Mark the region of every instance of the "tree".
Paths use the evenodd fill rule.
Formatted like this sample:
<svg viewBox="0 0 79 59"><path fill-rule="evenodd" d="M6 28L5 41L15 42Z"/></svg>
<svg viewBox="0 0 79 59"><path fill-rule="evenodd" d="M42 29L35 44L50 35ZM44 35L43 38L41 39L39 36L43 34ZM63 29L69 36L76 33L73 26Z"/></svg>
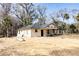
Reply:
<svg viewBox="0 0 79 59"><path fill-rule="evenodd" d="M76 25L77 30L79 31L79 13L78 13L72 17L77 21L75 25Z"/></svg>
<svg viewBox="0 0 79 59"><path fill-rule="evenodd" d="M76 17L75 17L78 22L79 20L79 12Z"/></svg>
<svg viewBox="0 0 79 59"><path fill-rule="evenodd" d="M15 9L14 7L15 11L14 10L15 14L20 20L23 25L24 26L31 25L33 20L36 18L36 12L35 14L34 4L30 3L22 3L24 4L20 3L18 4L16 4L16 8Z"/></svg>
<svg viewBox="0 0 79 59"><path fill-rule="evenodd" d="M7 33L6 31L7 35L6 35L8 38L9 34L9 30L11 29L12 23L9 16L6 17L2 20L5 20L1 23L3 24L5 29L6 29Z"/></svg>
<svg viewBox="0 0 79 59"><path fill-rule="evenodd" d="M0 4L2 8L2 18L3 16L2 20L3 18L2 22L3 26L6 31L5 30L6 34L7 38L9 35L9 30L12 25L10 18L10 14L9 16L11 9L11 4L9 3L2 3Z"/></svg>
<svg viewBox="0 0 79 59"><path fill-rule="evenodd" d="M46 8L44 7L42 7L38 5L37 8L38 18L40 25L43 24L45 24L46 16Z"/></svg>
<svg viewBox="0 0 79 59"><path fill-rule="evenodd" d="M68 20L70 17L67 10L66 9L65 10L61 10L61 12L59 12L60 13L60 17L62 17L63 18L63 25L65 25L63 26L63 30L64 30L64 28L65 28L65 30L68 30L66 23L64 23L64 20ZM64 27L65 26L65 27ZM67 31L66 31L67 32Z"/></svg>
<svg viewBox="0 0 79 59"><path fill-rule="evenodd" d="M56 19L54 19L56 18L52 16L51 18L54 24L58 27L59 23L60 22Z"/></svg>
<svg viewBox="0 0 79 59"><path fill-rule="evenodd" d="M2 16L4 16L5 18L5 16L10 14L11 8L11 3L0 3L2 9L1 14L2 12Z"/></svg>
<svg viewBox="0 0 79 59"><path fill-rule="evenodd" d="M68 29L66 23L65 24L64 20L68 20L70 17L70 15L69 15L67 10L65 8L64 10L60 10L56 12L54 12L52 17L51 17L54 23L56 24L61 23L61 26L58 25L59 28L63 30L62 31L63 33L68 31L65 31ZM58 19L59 21L61 17L63 20L62 22L58 21Z"/></svg>
<svg viewBox="0 0 79 59"><path fill-rule="evenodd" d="M64 20L68 20L70 17L68 12L67 9L63 9L65 10L59 10L58 13L59 17L62 17L63 19L63 23L64 21Z"/></svg>
<svg viewBox="0 0 79 59"><path fill-rule="evenodd" d="M64 19L69 19L69 14L67 13L64 14Z"/></svg>
<svg viewBox="0 0 79 59"><path fill-rule="evenodd" d="M76 28L74 24L71 24L70 27L71 33L75 33L76 31L75 32Z"/></svg>

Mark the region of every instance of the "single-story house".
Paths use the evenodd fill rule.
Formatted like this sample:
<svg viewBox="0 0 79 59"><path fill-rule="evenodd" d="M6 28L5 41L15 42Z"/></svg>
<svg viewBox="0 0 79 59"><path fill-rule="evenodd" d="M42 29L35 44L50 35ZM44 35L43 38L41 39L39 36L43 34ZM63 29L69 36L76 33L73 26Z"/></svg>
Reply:
<svg viewBox="0 0 79 59"><path fill-rule="evenodd" d="M23 27L19 29L18 28L17 37L18 40L23 40L24 38L35 37L45 37L52 36L56 34L61 34L63 32L59 31L59 30L56 25L52 23L48 24L40 25L37 23L36 24L27 26L25 27Z"/></svg>

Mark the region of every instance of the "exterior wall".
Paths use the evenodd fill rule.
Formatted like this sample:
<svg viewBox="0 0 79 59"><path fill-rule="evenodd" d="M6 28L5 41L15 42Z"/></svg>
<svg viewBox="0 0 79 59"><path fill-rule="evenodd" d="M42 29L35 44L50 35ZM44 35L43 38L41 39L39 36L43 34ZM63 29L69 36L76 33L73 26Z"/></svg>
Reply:
<svg viewBox="0 0 79 59"><path fill-rule="evenodd" d="M17 34L17 39L21 41L23 40L27 40L24 38L35 37L47 37L47 29L37 29L36 28L37 32L35 32L35 29L28 29L24 30L19 30ZM58 30L53 31L57 34L59 34L61 32ZM43 36L41 36L41 30L43 30ZM53 33L53 32L52 31L52 33Z"/></svg>
<svg viewBox="0 0 79 59"><path fill-rule="evenodd" d="M24 38L35 37L41 37L41 31L42 29L37 29L37 32L35 32L35 29L27 29L25 30L19 30L17 34L17 40L22 41L27 39ZM48 36L47 35L47 30L45 29L43 29L43 38L44 37Z"/></svg>
<svg viewBox="0 0 79 59"><path fill-rule="evenodd" d="M47 35L47 30L46 29L42 31L44 31L44 37L48 36Z"/></svg>
<svg viewBox="0 0 79 59"><path fill-rule="evenodd" d="M47 28L50 29L57 29L57 27L52 24L50 24L50 26L49 24Z"/></svg>
<svg viewBox="0 0 79 59"><path fill-rule="evenodd" d="M33 36L31 37L41 37L41 30L39 29L38 28L36 33L35 30L35 29L30 30L32 31L31 35Z"/></svg>
<svg viewBox="0 0 79 59"><path fill-rule="evenodd" d="M54 28L56 27L52 24L48 26L50 27L48 28Z"/></svg>
<svg viewBox="0 0 79 59"><path fill-rule="evenodd" d="M35 32L35 29L30 30L32 31L31 35L32 33L32 37L41 37L41 31L42 29L37 29L37 32ZM48 34L47 33L45 29L43 29L43 37L44 37Z"/></svg>
<svg viewBox="0 0 79 59"><path fill-rule="evenodd" d="M26 37L31 37L31 29L26 29L28 30L19 30L17 34L17 38L18 40L22 40Z"/></svg>
<svg viewBox="0 0 79 59"><path fill-rule="evenodd" d="M47 29L37 29L36 28L37 32L35 32L35 29L27 29L25 30L19 30L17 34L17 39L21 41L26 40L25 38L34 37L47 37ZM55 34L56 32L58 35L59 31L60 30L55 30ZM41 30L43 30L43 36L41 36Z"/></svg>

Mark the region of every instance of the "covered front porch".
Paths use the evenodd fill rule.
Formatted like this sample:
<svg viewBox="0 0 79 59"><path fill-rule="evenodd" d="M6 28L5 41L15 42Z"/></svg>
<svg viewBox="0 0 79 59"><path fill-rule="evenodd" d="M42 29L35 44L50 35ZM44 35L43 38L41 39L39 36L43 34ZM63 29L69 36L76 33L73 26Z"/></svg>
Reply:
<svg viewBox="0 0 79 59"><path fill-rule="evenodd" d="M49 37L57 35L59 35L63 34L63 31L58 29L48 29L44 30L41 30L41 36L45 36Z"/></svg>

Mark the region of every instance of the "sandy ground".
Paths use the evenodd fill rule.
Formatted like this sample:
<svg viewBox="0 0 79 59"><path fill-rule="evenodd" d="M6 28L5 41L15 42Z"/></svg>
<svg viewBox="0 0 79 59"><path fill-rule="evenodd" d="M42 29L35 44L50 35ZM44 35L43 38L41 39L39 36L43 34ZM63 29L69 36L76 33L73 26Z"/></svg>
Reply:
<svg viewBox="0 0 79 59"><path fill-rule="evenodd" d="M20 41L16 40L16 37L6 38L0 38L0 55L4 56L8 56L13 55L11 56L15 55L14 56L20 55L18 56L28 56L26 55L39 56L41 55L46 56L52 55L55 56L53 55L60 56L66 56L73 55L71 56L78 55L79 55L79 34L77 35L73 34L75 35L64 35L53 37L38 37L26 38L25 37L26 41Z"/></svg>

